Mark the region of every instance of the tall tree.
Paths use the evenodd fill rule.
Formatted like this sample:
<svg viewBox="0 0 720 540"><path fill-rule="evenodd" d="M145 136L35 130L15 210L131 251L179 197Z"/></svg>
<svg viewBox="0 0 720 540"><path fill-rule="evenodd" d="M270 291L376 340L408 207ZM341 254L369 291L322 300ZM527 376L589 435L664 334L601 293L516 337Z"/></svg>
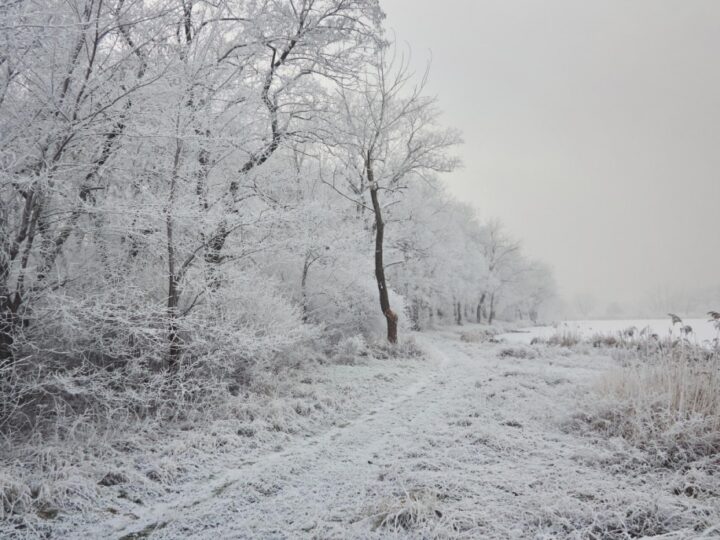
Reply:
<svg viewBox="0 0 720 540"><path fill-rule="evenodd" d="M342 164L350 173L345 185L338 188L337 183L332 183L345 197L354 198L358 204L372 212L374 235L374 269L381 311L386 320L388 342L397 342L398 316L391 308L384 262L384 247L386 226L384 196L389 196L391 205L394 198L401 197L409 182L423 180L430 172L451 172L458 164L458 160L449 155L449 150L461 140L456 130L442 129L438 124L439 113L435 98L423 95L428 73L416 84L406 58L398 55L396 51L381 43L378 47L375 62L359 76L355 86L341 88L339 95L340 112L345 121L340 143L344 150ZM366 192L370 199L368 206Z"/></svg>

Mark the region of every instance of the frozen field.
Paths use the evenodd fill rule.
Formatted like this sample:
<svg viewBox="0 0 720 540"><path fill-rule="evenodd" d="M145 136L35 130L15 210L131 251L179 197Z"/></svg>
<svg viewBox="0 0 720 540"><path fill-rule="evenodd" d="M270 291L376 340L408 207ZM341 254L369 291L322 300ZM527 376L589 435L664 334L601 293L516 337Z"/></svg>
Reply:
<svg viewBox="0 0 720 540"><path fill-rule="evenodd" d="M507 345L473 342L473 325L415 336L428 357L399 365L392 360L355 366L327 366L324 376L335 385L351 371L357 372L346 392L354 401L347 417L318 432L296 432L276 446L240 446L226 454L223 466L198 465L194 477L169 487L164 494L133 503L123 486L104 489L105 502L81 514L60 514L55 521L41 523L35 531L53 538L193 538L197 539L246 538L280 539L383 538L549 539L554 538L711 538L719 532L711 523L720 523L717 498L694 498L683 495L684 474L648 468L643 453L623 441L578 432L572 421L582 411L589 391L601 375L616 367L610 357L548 348L518 346L526 353L509 353ZM28 528L4 531L6 536L33 537Z"/></svg>
<svg viewBox="0 0 720 540"><path fill-rule="evenodd" d="M650 327L651 333L655 333L662 337L667 336L671 331L675 337L680 335L680 325L673 325L668 317L664 319L646 319L602 320L564 321L552 326L538 326L525 328L519 331L499 335L503 340L509 343L519 343L528 344L535 338L547 338L557 333L569 332L579 334L585 337L589 337L595 334L617 334L629 328L634 328L639 331ZM713 323L705 319L685 319L682 324L692 326L693 331L688 338L698 343L710 342L718 336L718 332Z"/></svg>

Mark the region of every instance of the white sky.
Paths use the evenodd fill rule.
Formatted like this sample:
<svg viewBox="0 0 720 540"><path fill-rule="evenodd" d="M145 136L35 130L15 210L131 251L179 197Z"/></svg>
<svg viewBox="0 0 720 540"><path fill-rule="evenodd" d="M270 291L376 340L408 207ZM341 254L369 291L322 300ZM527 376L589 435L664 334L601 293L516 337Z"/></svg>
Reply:
<svg viewBox="0 0 720 540"><path fill-rule="evenodd" d="M388 25L399 42L409 44L419 67L433 54L429 91L439 96L447 124L462 129L466 143L460 151L466 167L446 178L452 192L478 207L484 216L498 216L523 243L527 252L552 264L562 293L568 298L587 291L597 298L627 302L655 288L668 285L682 289L720 284L720 0L383 0Z"/></svg>

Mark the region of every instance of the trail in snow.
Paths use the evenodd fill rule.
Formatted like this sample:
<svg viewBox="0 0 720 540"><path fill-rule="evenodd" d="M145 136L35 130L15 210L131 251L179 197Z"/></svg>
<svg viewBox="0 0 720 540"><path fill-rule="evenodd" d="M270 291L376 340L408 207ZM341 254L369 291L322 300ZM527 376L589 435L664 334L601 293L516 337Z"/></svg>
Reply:
<svg viewBox="0 0 720 540"><path fill-rule="evenodd" d="M663 493L660 479L613 473L600 463L616 454L615 443L582 437L561 429L562 420L571 414L579 396L599 373L612 365L606 357L573 356L524 359L498 357L499 346L461 342L456 332L444 331L416 337L430 357L400 395L389 396L347 424L314 437L299 440L283 450L249 461L238 455L236 468L220 472L203 482L189 484L163 502L139 508L132 519L121 515L81 533L92 536L101 530L104 537L201 538L358 538L405 537L524 538L565 531L570 537L574 524L582 523L590 529L594 520L607 520L627 514L628 508L677 504ZM404 513L412 523L397 519L395 530L379 525L385 517Z"/></svg>

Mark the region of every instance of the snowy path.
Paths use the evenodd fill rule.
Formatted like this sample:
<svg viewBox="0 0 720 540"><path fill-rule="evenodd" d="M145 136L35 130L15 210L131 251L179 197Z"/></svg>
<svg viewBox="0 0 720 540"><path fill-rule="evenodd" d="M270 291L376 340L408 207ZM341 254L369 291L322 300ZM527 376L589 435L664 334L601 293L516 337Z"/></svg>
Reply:
<svg viewBox="0 0 720 540"><path fill-rule="evenodd" d="M598 460L612 455L612 446L564 432L559 424L569 414L586 384L610 365L608 360L585 356L527 359L499 358L497 345L463 343L456 332L446 331L416 337L431 358L401 394L376 403L366 414L313 438L307 438L255 462L238 458L236 467L200 484L189 485L165 503L141 507L133 520L119 516L102 526L104 538L136 538L151 534L152 538L337 538L405 537L526 538L557 530L558 524L567 521L567 534L578 521L590 527L594 519L610 520L614 512L625 515L630 505L657 499L656 486L644 479L610 473ZM394 513L408 529L378 526L379 521Z"/></svg>

